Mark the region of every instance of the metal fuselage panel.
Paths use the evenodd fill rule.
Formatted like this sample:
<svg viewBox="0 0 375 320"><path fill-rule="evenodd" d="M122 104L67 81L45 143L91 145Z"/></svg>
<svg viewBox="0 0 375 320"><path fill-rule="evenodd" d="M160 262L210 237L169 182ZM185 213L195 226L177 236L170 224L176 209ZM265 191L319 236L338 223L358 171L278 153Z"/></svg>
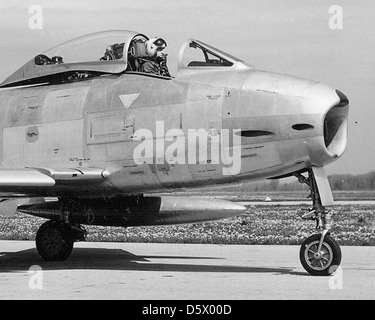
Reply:
<svg viewBox="0 0 375 320"><path fill-rule="evenodd" d="M104 168L112 174L102 184L93 186L81 186L75 189L70 186L58 185L52 189L61 194L72 192L90 195L153 192L254 179L268 178L297 171L313 164L310 154L318 151L325 154L323 133L324 116L337 101L324 101L308 94L317 84L303 80L250 70L234 72L209 72L179 77L171 80L139 74L124 74L120 76L104 76L89 80L71 83L4 90L0 92L0 118L2 129L0 133L0 154L2 167L78 168ZM233 164L214 163L211 158L213 148L220 148L215 137L220 136L225 128L233 140L234 129L240 137L240 170L234 174L223 174L225 166L230 168ZM177 132L185 141L185 162L170 163L166 150L179 138L166 141L166 132ZM152 154L148 162L140 165L134 162L134 151L146 138L139 139L139 129L152 133ZM207 161L189 161L192 144L199 148L197 140L188 139L190 130L206 132L207 144L206 150ZM235 154L229 138L228 155ZM323 165L332 161L328 155Z"/></svg>

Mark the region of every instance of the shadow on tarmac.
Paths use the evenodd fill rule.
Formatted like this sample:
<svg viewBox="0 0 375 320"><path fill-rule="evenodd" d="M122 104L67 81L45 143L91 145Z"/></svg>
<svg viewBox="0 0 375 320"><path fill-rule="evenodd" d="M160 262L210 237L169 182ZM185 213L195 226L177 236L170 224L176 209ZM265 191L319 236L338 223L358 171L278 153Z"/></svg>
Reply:
<svg viewBox="0 0 375 320"><path fill-rule="evenodd" d="M263 273L286 274L298 274L291 268L259 267L233 266L227 265L202 264L198 264L191 262L194 260L209 260L211 261L223 259L216 257L172 256L159 255L151 256L146 256L136 255L126 251L119 249L87 248L75 248L72 254L66 261L58 262L47 262L42 260L35 249L30 249L17 252L0 252L0 273L17 272L23 272L28 271L31 266L38 265L44 270L122 270L126 271L181 272L201 272L224 273ZM191 263L169 263L168 260L189 260ZM165 263L159 263L152 262L148 259L159 259L166 260Z"/></svg>

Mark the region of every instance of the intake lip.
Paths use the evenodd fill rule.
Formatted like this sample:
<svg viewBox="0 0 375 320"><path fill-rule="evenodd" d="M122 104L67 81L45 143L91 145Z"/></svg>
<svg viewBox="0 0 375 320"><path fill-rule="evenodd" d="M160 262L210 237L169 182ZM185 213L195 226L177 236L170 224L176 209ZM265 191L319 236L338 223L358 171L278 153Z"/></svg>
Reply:
<svg viewBox="0 0 375 320"><path fill-rule="evenodd" d="M343 155L346 148L347 142L348 120L349 104L349 100L340 90L335 90L336 93L340 100L337 104L332 107L327 113L324 119L324 140L326 148L333 158L338 158Z"/></svg>
<svg viewBox="0 0 375 320"><path fill-rule="evenodd" d="M321 167L329 164L340 158L344 153L347 147L348 131L349 100L341 91L333 89L323 84L316 84L308 94L307 106L306 109L310 112L315 112L317 122L315 123L316 131L318 135L314 137L309 137L306 141L306 145L310 159L311 165Z"/></svg>
<svg viewBox="0 0 375 320"><path fill-rule="evenodd" d="M340 100L340 102L335 106L338 107L344 107L348 105L349 104L349 100L346 95L341 92L341 91L336 89L335 91L338 96Z"/></svg>

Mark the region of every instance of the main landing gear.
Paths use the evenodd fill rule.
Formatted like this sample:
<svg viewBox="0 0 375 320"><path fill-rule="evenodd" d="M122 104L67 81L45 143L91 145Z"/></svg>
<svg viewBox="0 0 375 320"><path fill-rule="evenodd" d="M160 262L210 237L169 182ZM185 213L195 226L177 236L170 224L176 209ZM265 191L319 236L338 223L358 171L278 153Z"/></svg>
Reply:
<svg viewBox="0 0 375 320"><path fill-rule="evenodd" d="M61 206L61 219L48 221L41 226L38 231L36 237L36 247L39 254L45 261L64 261L69 257L73 250L74 242L79 241L85 241L87 233L83 227L72 223L70 217L70 210L72 203L67 201L64 201Z"/></svg>
<svg viewBox="0 0 375 320"><path fill-rule="evenodd" d="M304 241L300 250L300 261L305 270L312 275L317 276L328 276L333 274L338 268L341 262L342 255L338 243L334 240L330 234L332 219L332 211L323 207L320 196L316 179L312 168L308 168L308 178L300 174L295 174L299 181L299 182L307 184L310 188L313 207L306 212L299 212L298 214L305 220L314 220L316 223L316 229L318 233L311 236Z"/></svg>

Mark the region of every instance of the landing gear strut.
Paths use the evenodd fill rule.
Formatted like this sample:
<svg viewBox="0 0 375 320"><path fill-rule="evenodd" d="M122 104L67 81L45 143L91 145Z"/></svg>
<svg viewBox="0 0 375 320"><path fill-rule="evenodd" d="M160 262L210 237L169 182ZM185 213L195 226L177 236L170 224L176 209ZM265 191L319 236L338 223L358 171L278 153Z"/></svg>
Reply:
<svg viewBox="0 0 375 320"><path fill-rule="evenodd" d="M84 228L79 225L73 225L70 218L71 204L64 201L61 206L61 220L50 220L43 224L39 229L36 236L36 247L39 254L45 261L64 261L69 257L73 250L74 242L79 241L84 241L86 237L87 233Z"/></svg>
<svg viewBox="0 0 375 320"><path fill-rule="evenodd" d="M331 237L330 233L332 222L332 212L330 209L326 209L322 204L316 179L312 168L308 168L308 178L299 173L294 175L298 178L299 182L307 184L310 188L313 207L306 212L302 212L298 213L303 220L312 220L316 221L316 229L319 233L313 235L306 239L303 243L300 250L300 261L305 270L312 275L319 276L328 276L333 274L340 265L342 256L340 248L337 242Z"/></svg>

